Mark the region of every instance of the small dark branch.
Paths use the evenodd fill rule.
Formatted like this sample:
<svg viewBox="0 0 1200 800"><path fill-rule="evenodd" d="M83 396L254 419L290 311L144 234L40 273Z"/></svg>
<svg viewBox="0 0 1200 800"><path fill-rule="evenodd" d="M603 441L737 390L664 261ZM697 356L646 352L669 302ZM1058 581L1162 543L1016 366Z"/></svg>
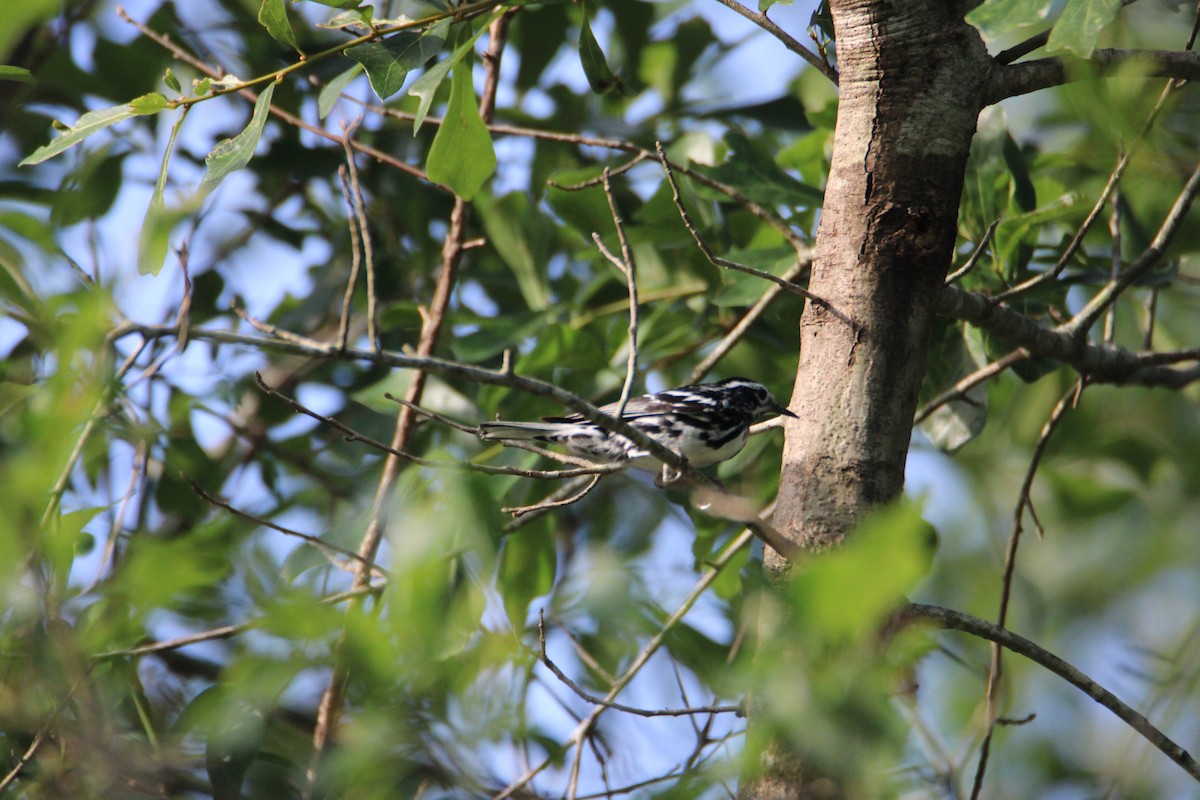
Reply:
<svg viewBox="0 0 1200 800"><path fill-rule="evenodd" d="M336 567L344 571L353 572L355 568L346 564L343 558L362 563L361 557L355 552L327 542L318 537L287 528L264 518L239 509L227 502L209 494L185 475L180 475L183 479L199 497L214 506L255 524L302 540L312 545ZM375 578L386 578L387 574L380 568L372 564L368 564Z"/></svg>
<svg viewBox="0 0 1200 800"><path fill-rule="evenodd" d="M975 249L965 264L947 277L944 285L950 285L956 282L974 269L991 240L1001 220L999 216L991 223Z"/></svg>
<svg viewBox="0 0 1200 800"><path fill-rule="evenodd" d="M824 309L855 330L859 329L852 320L834 307L828 301L785 279L768 272L734 262L717 256L700 235L683 203L680 191L671 166L667 160L661 142L656 142L657 153L672 192L673 200L682 221L694 240L698 248L710 263L715 266L742 272L773 282L784 289L807 299L814 304Z"/></svg>
<svg viewBox="0 0 1200 800"><path fill-rule="evenodd" d="M785 290L783 286L774 284L767 289L754 304L742 317L722 338L715 348L694 367L689 380L694 383L701 380L745 335L767 309ZM811 260L800 260L780 277L787 282L793 282L811 266Z"/></svg>
<svg viewBox="0 0 1200 800"><path fill-rule="evenodd" d="M1180 746L1160 731L1142 715L1069 663L1032 642L1008 630L963 613L949 609L921 604L910 604L900 616L900 621L908 623L921 621L928 622L943 628L961 631L997 643L1047 669L1073 685L1110 711L1181 767L1196 780L1200 781L1200 765Z"/></svg>
<svg viewBox="0 0 1200 800"><path fill-rule="evenodd" d="M344 123L342 140L346 153L349 177L348 204L353 214L352 231L357 226L358 236L352 238L352 245L360 244L362 264L365 268L367 299L367 335L368 341L373 349L378 349L380 345L377 332L377 296L372 241L352 145L355 126L349 126ZM352 284L347 290L347 298L353 289ZM357 277L357 269L352 268L352 275ZM353 257L358 261L358 252Z"/></svg>
<svg viewBox="0 0 1200 800"><path fill-rule="evenodd" d="M734 0L717 0L722 4L757 25L780 41L788 50L798 55L827 77L833 84L838 85L838 73L817 54L805 47L768 18L765 12L757 11L752 11Z"/></svg>
<svg viewBox="0 0 1200 800"><path fill-rule="evenodd" d="M539 660L554 674L556 678L582 699L591 704L643 717L656 717L663 716L674 717L721 713L741 713L744 709L739 705L718 705L703 707L675 709L643 709L614 702L587 692L563 672L548 656L546 648L545 626L543 616L539 612Z"/></svg>
<svg viewBox="0 0 1200 800"><path fill-rule="evenodd" d="M998 65L1008 65L1044 46L1049 39L1050 29L1034 35L1012 47L999 53L993 58Z"/></svg>
<svg viewBox="0 0 1200 800"><path fill-rule="evenodd" d="M391 446L360 433L334 418L316 412L265 383L260 374L255 372L255 380L259 387L269 395L283 401L297 412L310 417L343 433L347 442L358 441L403 461L423 467L439 469L464 469L494 475L511 475L542 479L559 479L587 475L599 475L623 469L622 465L595 464L584 461L580 468L565 470L530 470L506 466L494 466L470 462L442 461L423 458ZM388 396L392 399L423 414L431 414L417 406ZM364 566L370 566L370 562L359 556L355 558ZM458 425L472 434L478 435L478 430Z"/></svg>
<svg viewBox="0 0 1200 800"><path fill-rule="evenodd" d="M976 386L999 374L1013 365L1029 357L1029 351L1019 348L969 374L941 394L931 400L917 412L913 425L918 425L926 419L939 408L949 403L966 398L968 392Z"/></svg>
<svg viewBox="0 0 1200 800"><path fill-rule="evenodd" d="M237 316L258 331L274 338L304 347L321 347L325 346L315 340L300 335L259 320L231 300L230 306Z"/></svg>
<svg viewBox="0 0 1200 800"><path fill-rule="evenodd" d="M579 191L601 185L604 179L603 175L574 184L560 184L550 180L546 182L550 187L569 192ZM640 163L649 159L650 155L645 152L641 152L624 164L614 168L604 167L610 177L624 174Z"/></svg>
<svg viewBox="0 0 1200 800"><path fill-rule="evenodd" d="M1180 228L1196 196L1200 191L1200 166L1199 164L1178 196L1171 210L1161 225L1154 239L1144 252L1125 270L1116 278L1112 280L1079 312L1061 329L1072 335L1083 335L1116 298L1157 264Z"/></svg>
<svg viewBox="0 0 1200 800"><path fill-rule="evenodd" d="M1029 279L997 295L995 300L1006 300L1027 292L1045 283L1055 280L1061 274L1080 247L1085 236L1099 218L1105 206L1116 189L1134 153L1156 121L1167 100L1174 90L1174 84L1168 83L1162 90L1156 102L1130 146L1122 153L1089 213L1075 233L1053 268L1044 273Z"/></svg>
<svg viewBox="0 0 1200 800"><path fill-rule="evenodd" d="M343 299L338 334L339 347L343 349L349 344L350 312L353 296L361 267L361 252L358 233L358 226L354 214L348 214L348 225L351 249L351 266ZM347 208L353 208L352 194L348 182L347 171L344 164L338 167L338 174ZM352 160L353 154L349 147L349 141L346 140L347 157Z"/></svg>
<svg viewBox="0 0 1200 800"><path fill-rule="evenodd" d="M603 476L602 474L594 474L582 490L567 498L555 500L550 500L527 506L511 507L500 508L502 512L511 514L515 519L533 512L553 509L573 504L584 498L598 483ZM566 473L575 471L562 471Z"/></svg>
<svg viewBox="0 0 1200 800"><path fill-rule="evenodd" d="M984 105L990 105L1007 98L1061 85L1093 75L1096 70L1105 70L1131 63L1139 66L1141 74L1147 77L1161 77L1190 81L1200 79L1200 53L1185 51L1152 50L1098 49L1087 59L1063 57L1051 57L996 68L984 98Z"/></svg>
<svg viewBox="0 0 1200 800"><path fill-rule="evenodd" d="M179 649L198 643L229 638L257 627L263 623L262 618L242 623L224 626L167 640L147 642L130 648L108 651L94 655L93 660L102 661L117 658L125 658ZM362 588L338 593L328 597L320 598L320 602L327 604L337 604L351 599L378 592L380 587L368 586Z"/></svg>
<svg viewBox="0 0 1200 800"><path fill-rule="evenodd" d="M602 175L602 184L621 247L621 258L617 259L606 250L598 234L593 234L593 238L597 246L610 262L614 264L626 279L627 289L629 299L628 352L626 375L614 417L622 418L636 378L638 357L638 340L639 308L636 264L610 182L610 170L605 166Z"/></svg>
<svg viewBox="0 0 1200 800"><path fill-rule="evenodd" d="M1056 405L1043 427L1035 447L1020 490L1014 512L1004 562L1000 603L996 625L1002 629L1006 626L1019 543L1023 529L1023 520L1026 509L1033 510L1031 495L1034 478L1052 435L1065 416L1067 411L1076 405L1084 384L1081 378ZM999 718L999 692L1002 673L1002 648L998 643L992 644L986 696L988 726L978 760L972 789L971 798L977 799L981 793L995 727Z"/></svg>
<svg viewBox="0 0 1200 800"><path fill-rule="evenodd" d="M542 516L550 512L555 507L553 503L558 500L569 497L585 487L590 481L589 477L581 476L570 481L553 492L540 504L541 507L535 510L531 510L525 514L512 520L505 524L501 532L501 536L507 536L526 526Z"/></svg>

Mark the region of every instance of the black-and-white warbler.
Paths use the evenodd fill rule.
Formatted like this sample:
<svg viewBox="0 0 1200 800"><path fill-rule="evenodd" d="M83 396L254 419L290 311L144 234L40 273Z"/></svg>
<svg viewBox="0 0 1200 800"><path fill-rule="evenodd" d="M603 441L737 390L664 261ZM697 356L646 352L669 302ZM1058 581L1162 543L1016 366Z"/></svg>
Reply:
<svg viewBox="0 0 1200 800"><path fill-rule="evenodd" d="M773 398L770 392L759 383L743 378L731 378L715 383L690 385L629 399L621 416L623 420L684 457L692 466L703 467L731 458L744 447L751 424L777 415L796 416ZM542 422L497 421L480 423L480 438L533 440L561 445L574 454L600 462L628 462L643 469L658 470L662 464L622 435L611 433L578 414L558 417L544 417ZM600 407L607 414L616 414L619 404L615 402Z"/></svg>

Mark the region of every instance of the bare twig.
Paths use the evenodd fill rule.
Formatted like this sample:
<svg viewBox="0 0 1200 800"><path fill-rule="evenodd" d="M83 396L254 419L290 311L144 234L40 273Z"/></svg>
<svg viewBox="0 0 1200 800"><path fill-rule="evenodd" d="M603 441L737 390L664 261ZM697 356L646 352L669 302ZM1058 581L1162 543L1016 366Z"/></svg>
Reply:
<svg viewBox="0 0 1200 800"><path fill-rule="evenodd" d="M790 51L798 55L827 77L833 84L838 85L838 74L829 64L818 55L805 47L768 18L766 13L762 11L752 11L734 0L716 0L760 27L778 40Z"/></svg>
<svg viewBox="0 0 1200 800"><path fill-rule="evenodd" d="M928 605L910 604L901 615L901 622L925 621L944 628L962 631L997 643L1009 650L1025 657L1052 672L1078 688L1127 724L1194 778L1200 781L1200 764L1182 747L1168 737L1141 714L1069 663L1019 635L988 622L954 610Z"/></svg>
<svg viewBox="0 0 1200 800"><path fill-rule="evenodd" d="M672 193L674 203L685 227L692 236L698 248L710 263L716 266L742 272L770 281L795 294L802 296L814 304L824 309L846 324L857 329L854 322L824 299L791 282L769 272L737 263L715 255L698 231L683 203L680 191L671 166L666 158L660 142L656 142L657 151Z"/></svg>
<svg viewBox="0 0 1200 800"><path fill-rule="evenodd" d="M598 234L593 234L593 238L598 248L622 273L626 280L629 299L628 352L626 375L614 416L618 418L622 417L631 394L637 372L639 307L637 285L637 268L621 216L617 207L610 180L610 170L606 167L602 174L602 183L621 248L621 258L617 259L606 250Z"/></svg>
<svg viewBox="0 0 1200 800"><path fill-rule="evenodd" d="M616 698L662 646L668 634L686 615L738 552L753 540L752 531L745 530L730 541L712 562L681 604L666 620L625 671L617 678L612 687L602 698L604 703L612 703ZM493 796L493 800L501 800L512 797L554 762L550 756L530 768L501 791ZM565 746L581 747L584 739L608 706L598 703L587 716L566 739Z"/></svg>
<svg viewBox="0 0 1200 800"><path fill-rule="evenodd" d="M1060 329L1071 335L1079 335L1087 331L1110 304L1130 286L1158 263L1178 231L1200 189L1200 165L1198 165L1181 191L1150 245L1130 266L1098 292L1087 305Z"/></svg>
<svg viewBox="0 0 1200 800"><path fill-rule="evenodd" d="M1081 379L1058 402L1044 425L1037 441L1018 496L1007 546L1003 571L1001 599L996 625L1002 629L1006 625L1011 596L1018 547L1023 528L1024 511L1028 508L1031 512L1033 508L1031 496L1032 486L1038 467L1049 443L1050 438L1067 413L1077 403L1084 384ZM973 782L971 800L978 800L981 792L995 726L999 720L999 690L1002 673L1002 647L993 641L986 694L987 708L987 730L982 743Z"/></svg>
<svg viewBox="0 0 1200 800"><path fill-rule="evenodd" d="M970 390L1004 371L1015 364L1028 358L1030 354L1021 347L986 365L958 381L951 387L924 405L915 416L914 425L918 425L945 404L965 398Z"/></svg>
<svg viewBox="0 0 1200 800"><path fill-rule="evenodd" d="M754 304L742 317L722 338L715 348L694 367L690 379L692 383L702 379L745 335L766 310L785 290L782 285L774 284L767 289ZM793 282L811 266L811 260L799 260L780 277L785 281Z"/></svg>
<svg viewBox="0 0 1200 800"><path fill-rule="evenodd" d="M336 567L347 572L352 572L354 568L346 563L344 559L361 562L361 558L357 553L325 541L318 537L285 527L259 516L237 508L231 504L208 493L184 474L183 479L201 499L236 516L261 526L301 540L310 544ZM376 565L368 564L375 578L387 578L387 573Z"/></svg>
<svg viewBox="0 0 1200 800"><path fill-rule="evenodd" d="M359 242L359 227L357 219L351 212L347 217L351 251L351 265L344 294L338 332L339 346L344 349L348 344L350 324L350 310L361 266L361 250ZM348 209L353 209L354 203L351 189L348 183L348 173L345 165L340 165L338 171L344 199ZM349 146L349 139L345 140L348 159L352 159L353 153Z"/></svg>
<svg viewBox="0 0 1200 800"><path fill-rule="evenodd" d="M357 125L342 124L343 134L342 139L346 152L349 181L349 196L361 246L362 263L365 268L367 300L367 335L368 341L373 349L379 349L380 345L377 330L377 297L372 240L367 216L365 210L353 149L350 144Z"/></svg>
<svg viewBox="0 0 1200 800"><path fill-rule="evenodd" d="M1059 277L1080 247L1085 236L1099 218L1104 208L1119 184L1137 148L1153 125L1169 97L1174 90L1173 84L1169 83L1162 90L1156 102L1129 148L1123 151L1093 206L1052 268L996 295L995 301L1004 301L1025 293Z"/></svg>
<svg viewBox="0 0 1200 800"><path fill-rule="evenodd" d="M594 474L589 482L578 492L569 497L558 500L550 500L527 506L509 507L501 508L502 512L509 513L518 518L533 512L548 510L574 504L590 493L603 476L599 474Z"/></svg>
<svg viewBox="0 0 1200 800"><path fill-rule="evenodd" d="M945 281L945 285L953 284L974 269L991 240L1001 220L998 216L989 226L973 252L963 266L948 276Z"/></svg>

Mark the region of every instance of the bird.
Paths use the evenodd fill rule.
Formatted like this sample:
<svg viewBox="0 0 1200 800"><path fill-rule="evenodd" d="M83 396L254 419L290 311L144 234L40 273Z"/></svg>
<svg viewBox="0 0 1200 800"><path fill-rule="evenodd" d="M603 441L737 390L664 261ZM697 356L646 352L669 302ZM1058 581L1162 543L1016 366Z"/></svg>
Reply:
<svg viewBox="0 0 1200 800"><path fill-rule="evenodd" d="M758 382L740 376L712 383L692 384L629 399L620 415L621 419L680 455L693 467L705 467L731 458L743 449L752 423L781 415L796 418L794 413L776 401L768 389ZM573 454L602 463L628 462L630 466L656 471L663 467L663 481L668 483L672 471L623 435L613 433L577 414L543 417L541 422L498 420L478 425L480 439L488 440L531 440L560 445ZM607 414L616 415L620 404L614 401L599 408Z"/></svg>

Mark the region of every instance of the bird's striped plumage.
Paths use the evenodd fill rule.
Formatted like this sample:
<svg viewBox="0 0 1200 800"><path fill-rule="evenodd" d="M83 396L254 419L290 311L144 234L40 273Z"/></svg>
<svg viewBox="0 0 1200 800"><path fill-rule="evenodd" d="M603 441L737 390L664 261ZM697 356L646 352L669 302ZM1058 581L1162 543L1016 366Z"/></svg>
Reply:
<svg viewBox="0 0 1200 800"><path fill-rule="evenodd" d="M757 421L781 414L795 416L773 398L770 392L759 383L743 378L733 378L715 383L690 385L629 399L621 415L622 419L681 455L693 466L703 467L731 458L745 445L750 425ZM494 421L479 425L481 438L533 440L560 445L575 454L601 462L627 462L640 467L657 470L659 462L624 436L607 431L578 414L546 418L539 422ZM605 413L616 414L620 404L612 403L600 407Z"/></svg>

